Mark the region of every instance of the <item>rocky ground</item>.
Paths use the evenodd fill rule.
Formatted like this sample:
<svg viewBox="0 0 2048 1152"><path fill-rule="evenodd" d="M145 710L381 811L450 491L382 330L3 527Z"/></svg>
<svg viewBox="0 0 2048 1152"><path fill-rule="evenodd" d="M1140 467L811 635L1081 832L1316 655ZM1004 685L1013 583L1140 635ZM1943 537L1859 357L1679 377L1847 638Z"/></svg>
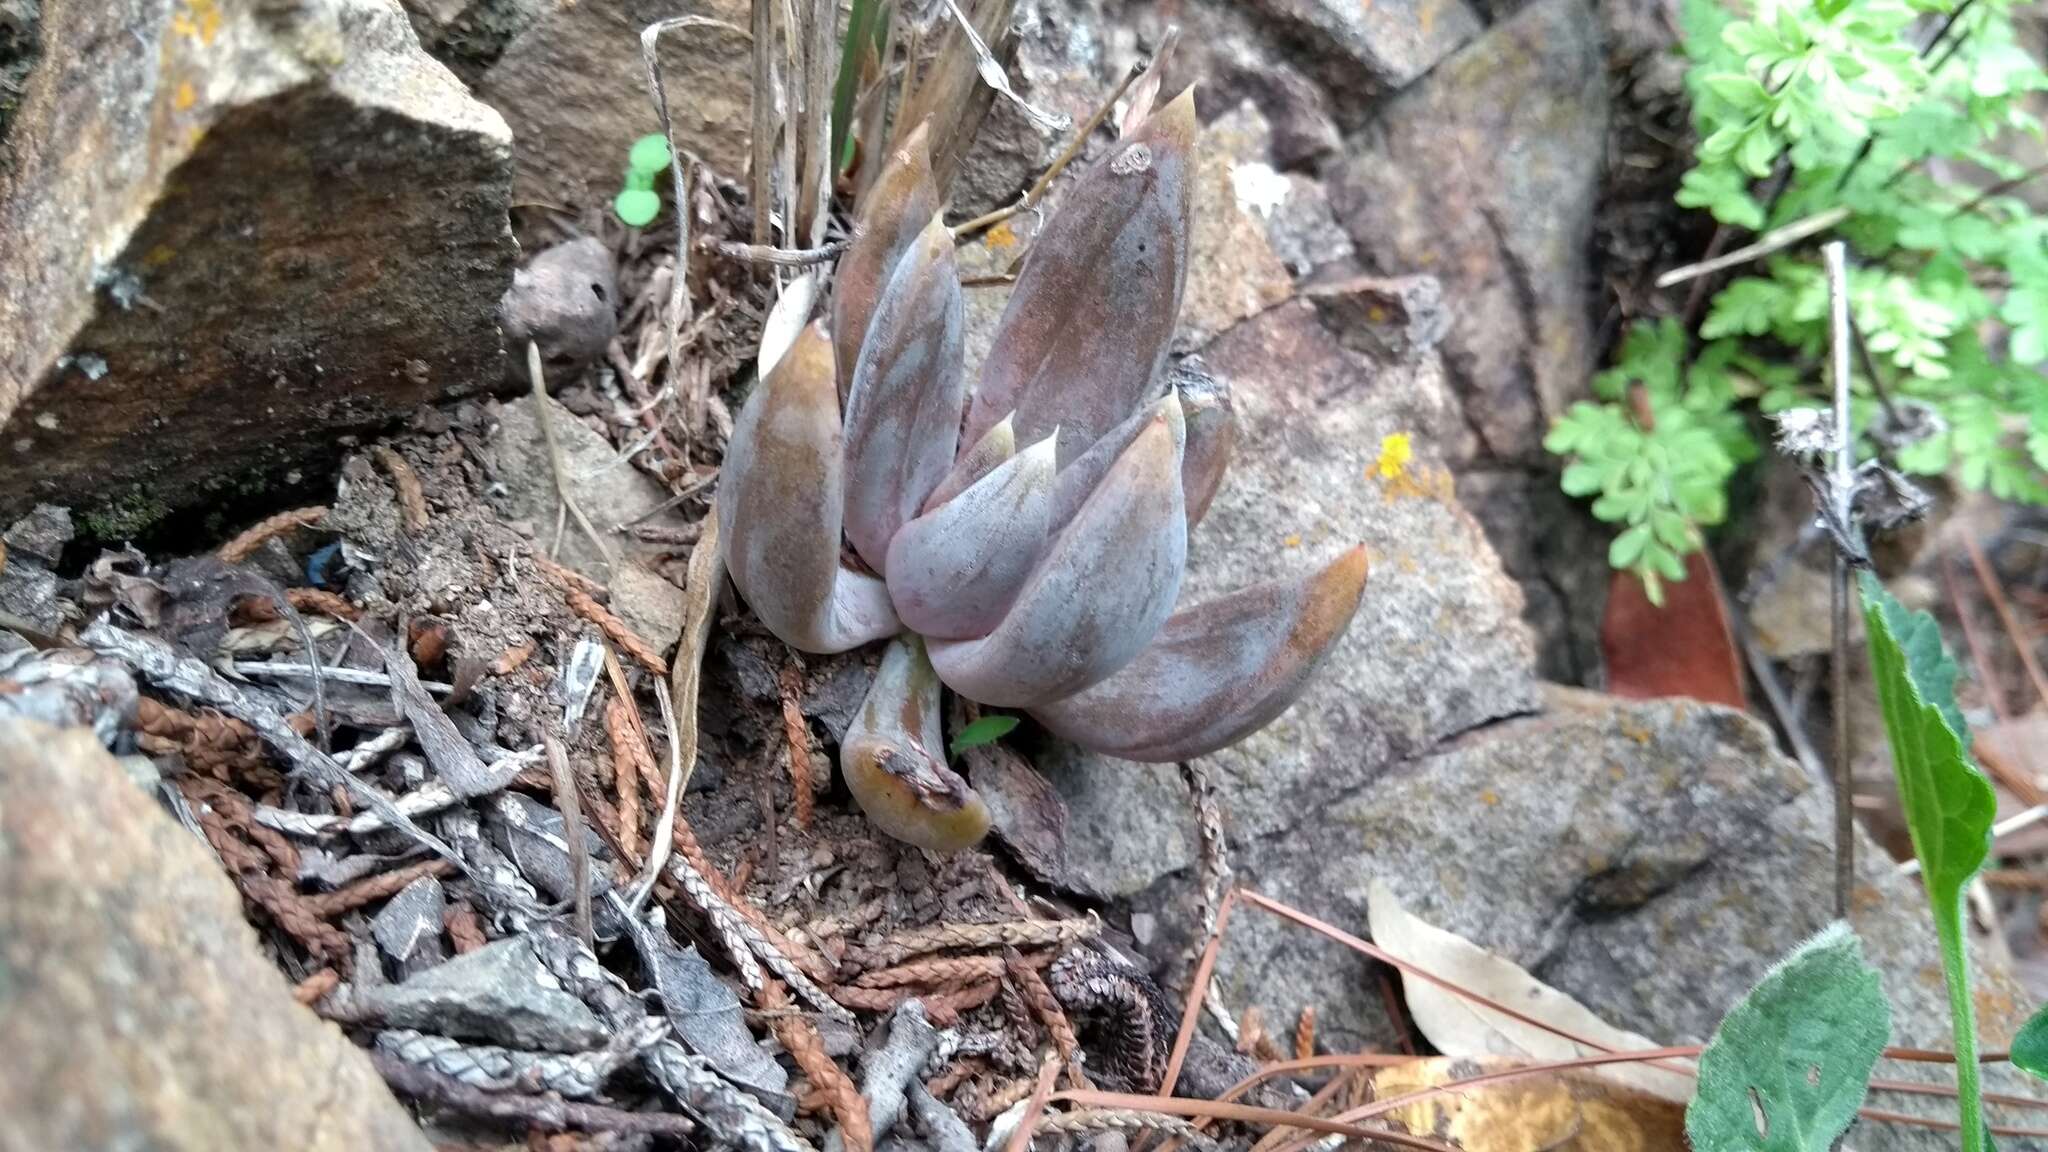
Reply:
<svg viewBox="0 0 2048 1152"><path fill-rule="evenodd" d="M1654 175L1684 148L1668 12L1629 0L1022 2L1005 54L1023 98L1080 123L1179 25L1172 84L1199 79L1202 129L1192 267L1176 348L1232 382L1240 419L1235 467L1190 548L1194 597L1297 570L1357 540L1373 559L1366 604L1319 680L1280 722L1189 770L1106 761L1026 731L965 758L998 817L987 849L938 859L873 834L834 779L835 748L872 673L871 658L796 659L691 564L719 459L773 295L766 270L732 251L749 238L750 5L717 0L694 11L727 23L663 41L676 139L701 161L678 317L675 213L635 231L605 214L630 142L652 129L638 31L675 5L524 0L48 0L0 4L0 524L0 718L0 786L0 1044L27 1072L0 1078L0 1147L465 1147L524 1138L562 1148L724 1143L783 1152L884 1141L957 1152L1030 1093L1048 1047L1111 1087L1153 1092L1226 881L1366 936L1368 889L1520 965L1621 1027L1668 1044L1697 1043L1770 963L1829 919L1830 796L1757 718L1710 704L1600 696L1606 536L1558 487L1539 441L1663 267L1698 248ZM1217 955L1214 1015L1177 1087L1212 1096L1277 1057L1417 1048L1390 969L1242 904ZM1945 1048L1948 1021L1918 885L1866 838L1853 919L1895 1005L1894 1044ZM949 220L1011 203L1067 142L996 101L958 171ZM1032 222L1022 215L962 246L970 361L985 349ZM1796 680L1812 665L1811 584L1794 567L1752 606L1765 653ZM1977 1003L1989 1046L2002 1047L2034 1003L1996 933L1983 947ZM327 735L338 759L417 818L411 833L321 772ZM1760 499L1747 550L1769 558L1797 528L1796 502ZM1871 1120L1851 1134L1863 1150L1944 1146L1945 1135ZM314 700L285 601L338 677ZM519 335L540 341L553 396L531 395ZM557 505L557 471L604 543L590 541ZM1873 1106L1934 1117L1947 1103L1901 1093ZM1908 598L1934 600L1924 561L1903 564ZM578 891L589 899L593 955L575 938ZM1998 1104L1994 1121L2025 1126L2039 1112Z"/></svg>

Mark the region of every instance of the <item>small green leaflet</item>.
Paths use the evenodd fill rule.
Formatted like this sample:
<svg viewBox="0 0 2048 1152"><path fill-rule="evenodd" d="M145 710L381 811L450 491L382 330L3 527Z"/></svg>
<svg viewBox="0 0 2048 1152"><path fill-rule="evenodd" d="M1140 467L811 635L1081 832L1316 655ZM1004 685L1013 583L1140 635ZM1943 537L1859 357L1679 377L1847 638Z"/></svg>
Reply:
<svg viewBox="0 0 2048 1152"><path fill-rule="evenodd" d="M1686 1131L1691 1146L1701 1152L1828 1152L1856 1115L1890 1032L1890 1012L1877 971L1864 961L1860 942L1843 922L1835 922L1778 964L1725 1016L1699 1060L1699 1088L1686 1113Z"/></svg>
<svg viewBox="0 0 2048 1152"><path fill-rule="evenodd" d="M2048 1079L2048 1005L2033 1015L2012 1039L2009 1052L2011 1064L2039 1078Z"/></svg>
<svg viewBox="0 0 2048 1152"><path fill-rule="evenodd" d="M1909 612L1867 571L1860 576L1869 648L1901 801L1922 874L1939 941L1955 1041L1962 1150L1981 1152L1987 1147L1982 1105L1974 1006L1970 992L1962 906L1963 888L1988 857L1996 803L1992 785L1966 751L1967 727L1953 697L1956 666L1943 649L1937 624L1927 612Z"/></svg>
<svg viewBox="0 0 2048 1152"><path fill-rule="evenodd" d="M954 738L949 747L952 755L959 755L965 750L993 743L1017 727L1020 721L1013 715L991 714L984 716L963 728Z"/></svg>

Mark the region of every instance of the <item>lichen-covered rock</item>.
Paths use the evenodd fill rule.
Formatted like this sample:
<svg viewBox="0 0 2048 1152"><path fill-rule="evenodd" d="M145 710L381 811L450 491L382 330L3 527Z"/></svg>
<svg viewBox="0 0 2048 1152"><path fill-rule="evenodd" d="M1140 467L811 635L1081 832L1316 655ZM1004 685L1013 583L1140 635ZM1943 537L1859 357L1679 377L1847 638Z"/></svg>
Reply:
<svg viewBox="0 0 2048 1152"><path fill-rule="evenodd" d="M1387 102L1330 173L1330 197L1367 270L1387 276L1426 273L1438 277L1454 321L1441 346L1445 370L1463 413L1466 435L1447 448L1469 508L1485 523L1510 572L1530 591L1530 619L1542 642L1543 672L1556 679L1583 680L1597 668L1597 621L1604 598L1603 548L1584 515L1555 493L1555 466L1540 444L1551 420L1585 392L1596 354L1592 302L1591 237L1605 154L1608 103L1600 17L1588 0L1537 0L1481 35ZM1493 478L1468 491L1468 477Z"/></svg>
<svg viewBox="0 0 2048 1152"><path fill-rule="evenodd" d="M0 1045L7 1071L0 1078L0 1148L82 1150L145 1148L176 1152L268 1152L284 1148L323 1152L425 1152L430 1146L364 1057L332 1026L294 1002L284 979L260 951L231 884L200 842L155 805L100 748L90 732L0 720Z"/></svg>
<svg viewBox="0 0 2048 1152"><path fill-rule="evenodd" d="M1242 743L1204 759L1220 783L1236 834L1251 838L1281 833L1309 812L1465 730L1536 707L1533 658L1516 587L1502 572L1479 527L1457 504L1437 446L1455 415L1433 359L1406 366L1380 364L1342 347L1308 302L1293 300L1236 326L1202 350L1210 369L1232 381L1239 433L1232 466L1205 520L1191 538L1184 596L1195 604L1218 592L1301 570L1356 541L1364 541L1373 570L1359 613L1317 677L1289 712ZM1099 895L1127 895L1192 862L1196 841L1186 820L1185 790L1172 770L1056 751L1038 762L1068 798L1069 885Z"/></svg>
<svg viewBox="0 0 2048 1152"><path fill-rule="evenodd" d="M1253 7L1297 42L1315 46L1330 59L1320 68L1322 82L1338 92L1354 96L1401 89L1483 30L1479 14L1463 0L1404 0L1358 3L1354 0L1255 0Z"/></svg>
<svg viewBox="0 0 2048 1152"><path fill-rule="evenodd" d="M478 83L478 96L502 113L518 141L515 191L519 200L586 208L607 208L620 187L632 143L661 129L647 85L640 35L653 22L686 14L724 21L729 27L687 25L662 34L660 53L676 143L731 180L744 180L748 168L753 68L749 0L702 0L683 6L668 0L614 0L604 3L554 4L512 41Z"/></svg>
<svg viewBox="0 0 2048 1152"><path fill-rule="evenodd" d="M506 225L511 141L503 121L418 48L403 14L382 0L44 0L43 46L0 160L0 518L43 500L75 506L86 535L113 539L143 531L168 511L216 502L333 461L342 435L368 430L424 402L499 384L502 373L493 306L509 278L515 249Z"/></svg>

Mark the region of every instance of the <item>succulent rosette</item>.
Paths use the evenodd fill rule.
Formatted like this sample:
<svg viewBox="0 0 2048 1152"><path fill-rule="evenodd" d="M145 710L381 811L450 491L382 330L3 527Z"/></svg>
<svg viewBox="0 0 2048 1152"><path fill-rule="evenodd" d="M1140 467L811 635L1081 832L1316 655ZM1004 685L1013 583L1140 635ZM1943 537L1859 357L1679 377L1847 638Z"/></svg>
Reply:
<svg viewBox="0 0 2048 1152"><path fill-rule="evenodd" d="M851 792L882 831L925 848L950 851L977 841L989 826L987 807L947 765L940 715L941 686L983 705L1024 710L1054 735L1114 757L1167 763L1215 751L1269 723L1291 704L1355 615L1368 573L1363 549L1355 546L1303 578L1264 584L1176 612L1190 538L1226 472L1234 426L1228 388L1185 363L1167 371L1166 354L1183 296L1189 250L1195 108L1188 92L1141 122L1069 189L1033 244L972 392L964 379L962 290L921 130L911 134L870 188L834 282L830 329L812 322L766 372L737 418L716 500L729 573L741 595L772 633L802 652L833 653L890 640L867 698L841 744L840 763Z"/></svg>

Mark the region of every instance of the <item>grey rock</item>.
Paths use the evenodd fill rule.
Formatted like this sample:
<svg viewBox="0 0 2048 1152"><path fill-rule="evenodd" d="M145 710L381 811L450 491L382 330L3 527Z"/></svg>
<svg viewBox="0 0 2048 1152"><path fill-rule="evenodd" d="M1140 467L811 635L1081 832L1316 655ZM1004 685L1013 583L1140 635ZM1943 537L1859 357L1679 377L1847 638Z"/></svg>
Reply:
<svg viewBox="0 0 2048 1152"><path fill-rule="evenodd" d="M0 538L5 544L9 561L18 560L25 555L38 561L44 566L54 568L61 563L64 550L76 535L69 508L48 504L40 504L10 526Z"/></svg>
<svg viewBox="0 0 2048 1152"><path fill-rule="evenodd" d="M499 315L514 378L525 379L527 342L537 342L551 377L565 370L572 373L602 356L617 330L617 294L615 263L611 250L594 237L583 237L546 248L514 274L513 282L500 301Z"/></svg>
<svg viewBox="0 0 2048 1152"><path fill-rule="evenodd" d="M0 159L0 233L15 241L0 247L0 517L43 501L72 505L86 534L109 541L138 534L170 513L291 479L340 456L340 437L374 428L420 405L496 385L503 377L493 304L508 282L516 250L507 226L512 142L504 121L419 48L402 13L384 0L217 0L199 10L154 0L45 0L43 64L33 72Z"/></svg>
<svg viewBox="0 0 2048 1152"><path fill-rule="evenodd" d="M0 1085L0 1147L26 1149L160 1149L169 1152L254 1152L285 1147L320 1152L366 1149L427 1152L429 1144L360 1052L333 1026L298 1004L243 917L241 899L203 845L134 786L89 734L0 719L0 1049L8 1053Z"/></svg>
<svg viewBox="0 0 2048 1152"><path fill-rule="evenodd" d="M1467 502L1530 595L1566 598L1557 611L1538 619L1546 674L1586 678L1578 655L1593 650L1599 604L1604 597L1604 545L1546 556L1545 541L1562 535L1561 521L1539 514L1562 508L1564 525L1580 516L1536 493L1555 490L1557 466L1540 445L1551 420L1585 393L1596 353L1590 289L1592 228L1605 158L1608 105L1600 18L1588 0L1536 0L1459 51L1386 104L1330 173L1330 198L1367 271L1385 275L1425 273L1438 277L1454 321L1439 349L1466 431L1445 449L1457 472L1497 471L1529 492L1498 496L1512 514L1492 516L1476 499ZM1580 587L1596 589L1590 603L1578 597Z"/></svg>
<svg viewBox="0 0 2048 1152"><path fill-rule="evenodd" d="M527 879L556 900L568 899L575 893L561 812L522 793L508 792L493 798L488 809L487 828L495 845L509 857ZM595 907L607 906L597 898L612 887L608 863L611 858L610 850L593 830L586 826L581 830L591 862L589 881Z"/></svg>
<svg viewBox="0 0 2048 1152"><path fill-rule="evenodd" d="M1201 130L1193 176L1194 211L1189 244L1188 272L1179 325L1172 340L1175 351L1197 350L1231 326L1287 298L1293 287L1291 276L1269 245L1256 192L1262 179L1272 186L1278 179L1267 165L1269 129L1255 106L1246 102Z"/></svg>
<svg viewBox="0 0 2048 1152"><path fill-rule="evenodd" d="M620 188L632 143L661 129L646 82L639 35L647 25L682 13L669 0L625 0L621 2L547 6L543 14L513 40L478 83L478 96L502 113L519 142L515 191L518 198L576 207L607 207ZM672 30L662 37L660 56L678 146L698 156L728 179L745 179L751 127L752 56L748 0L702 0L689 13L724 21L732 27L695 27Z"/></svg>
<svg viewBox="0 0 2048 1152"><path fill-rule="evenodd" d="M1479 15L1463 0L1403 0L1362 4L1346 0L1255 0L1253 5L1290 42L1312 46L1310 51L1324 57L1318 68L1319 77L1337 96L1357 98L1402 89L1483 30Z"/></svg>
<svg viewBox="0 0 2048 1152"><path fill-rule="evenodd" d="M1594 686L1604 683L1604 662L1599 632L1613 573L1605 561L1611 531L1592 517L1586 504L1564 494L1550 465L1493 468L1474 464L1458 471L1456 491L1461 502L1484 527L1507 573L1521 585L1525 602L1524 619L1536 637L1539 674L1549 681Z"/></svg>
<svg viewBox="0 0 2048 1152"><path fill-rule="evenodd" d="M1346 347L1383 359L1410 360L1436 347L1451 327L1451 316L1445 305L1441 283L1433 276L1424 274L1383 278L1359 276L1320 283L1307 288L1303 294L1313 302Z"/></svg>
<svg viewBox="0 0 2048 1152"><path fill-rule="evenodd" d="M418 972L436 965L447 957L442 935L446 901L440 880L431 876L424 876L412 882L389 900L371 920L372 935L385 954L400 966L400 972Z"/></svg>
<svg viewBox="0 0 2048 1152"><path fill-rule="evenodd" d="M515 936L456 957L400 983L357 989L347 999L350 1009L375 1018L388 1027L410 1028L446 1036L483 1041L518 1049L575 1052L601 1047L607 1039L603 1024L576 997L560 989L543 970L527 939Z"/></svg>
<svg viewBox="0 0 2048 1152"><path fill-rule="evenodd" d="M1674 1044L1701 1041L1771 963L1826 923L1831 914L1832 842L1829 802L1776 747L1761 723L1727 709L1684 701L1625 702L1570 689L1550 689L1543 712L1472 731L1344 796L1299 808L1296 822L1269 835L1247 830L1223 798L1238 882L1365 937L1367 891L1375 879L1385 882L1412 913L1520 964L1622 1027ZM1305 1005L1317 1006L1319 1035L1336 1051L1394 1043L1375 975L1362 958L1307 931L1243 908L1234 916L1217 968L1225 1003L1235 1011L1258 1004L1269 1021L1293 1021ZM1852 922L1883 975L1895 1012L1893 1043L1945 1048L1948 1026L1934 947L1920 888L1863 838ZM1132 903L1160 925L1155 958L1193 946L1192 877L1180 874L1149 889ZM2007 1036L2025 1017L2028 1001L2008 972L1979 958L1977 1002L1987 1037ZM1868 1128L1850 1138L1858 1149L1933 1148L1901 1130ZM1883 1075L1925 1075L1888 1064Z"/></svg>
<svg viewBox="0 0 2048 1152"><path fill-rule="evenodd" d="M1207 758L1237 835L1252 839L1277 834L1310 812L1465 730L1537 707L1530 639L1520 620L1520 591L1506 578L1478 526L1456 503L1439 445L1453 418L1451 401L1432 360L1413 365L1382 365L1343 347L1306 301L1291 301L1234 327L1203 350L1211 369L1232 380L1239 421L1237 448L1211 511L1192 538L1182 604L1194 604L1253 583L1299 573L1357 542L1367 544L1373 569L1360 611L1320 675L1290 711L1243 743ZM1069 753L1038 757L1038 766L1063 791L1069 808L1068 861L1075 887L1099 894L1124 894L1193 859L1186 793L1171 771ZM1414 454L1396 481L1374 471L1384 440L1407 434Z"/></svg>
<svg viewBox="0 0 2048 1152"><path fill-rule="evenodd" d="M125 664L75 648L34 649L22 648L0 653L0 717L37 721L58 729L87 728L103 746L112 749L124 734L132 731L139 698L136 682Z"/></svg>
<svg viewBox="0 0 2048 1152"><path fill-rule="evenodd" d="M643 523L680 528L684 521L674 510L654 512L670 495L659 483L621 458L610 442L551 397L550 422L561 446L568 483L578 503L619 559L619 570L611 570L591 543L572 523L563 534L558 560L613 589L615 611L642 637L661 650L673 642L681 630L683 592L649 567L664 551L611 530L618 524L645 516ZM504 519L553 526L558 498L553 473L530 395L500 406L496 434L488 441L489 465L496 481L485 494L488 502Z"/></svg>
<svg viewBox="0 0 2048 1152"><path fill-rule="evenodd" d="M485 72L499 59L512 41L555 5L554 0L401 0L422 46L451 69L468 87L476 88Z"/></svg>
<svg viewBox="0 0 2048 1152"><path fill-rule="evenodd" d="M1288 173L1288 191L1265 215L1268 241L1274 252L1298 280L1306 279L1326 268L1337 267L1350 268L1355 257L1355 250L1348 235L1336 221L1325 187L1321 182L1296 173Z"/></svg>

